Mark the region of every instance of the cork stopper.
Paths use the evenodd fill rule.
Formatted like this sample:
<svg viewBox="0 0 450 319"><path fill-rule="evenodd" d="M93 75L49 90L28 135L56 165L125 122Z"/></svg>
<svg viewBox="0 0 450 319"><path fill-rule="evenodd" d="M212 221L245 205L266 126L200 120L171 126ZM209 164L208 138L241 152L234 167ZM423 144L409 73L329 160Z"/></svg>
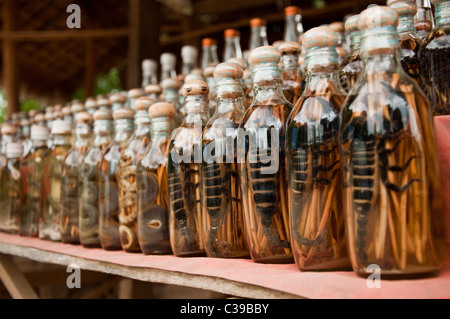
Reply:
<svg viewBox="0 0 450 319"><path fill-rule="evenodd" d="M273 48L274 47L278 49L279 49L279 47L285 42L281 40L279 40L272 43Z"/></svg>
<svg viewBox="0 0 450 319"><path fill-rule="evenodd" d="M53 114L53 119L61 118L63 116L61 111L54 111Z"/></svg>
<svg viewBox="0 0 450 319"><path fill-rule="evenodd" d="M187 75L184 80L185 83L197 80L198 81L204 81L205 79L203 75L201 74L193 73L191 73Z"/></svg>
<svg viewBox="0 0 450 319"><path fill-rule="evenodd" d="M338 37L336 33L331 28L327 27L316 27L307 31L303 36L303 46L307 51L321 48L336 47L338 44Z"/></svg>
<svg viewBox="0 0 450 319"><path fill-rule="evenodd" d="M328 27L334 31L334 32L343 33L345 32L345 26L343 22L338 22L340 21L336 22L330 23Z"/></svg>
<svg viewBox="0 0 450 319"><path fill-rule="evenodd" d="M52 127L51 130L52 134L71 134L72 130L72 125L70 121L62 120L56 120L52 123Z"/></svg>
<svg viewBox="0 0 450 319"><path fill-rule="evenodd" d="M336 50L338 54L339 58L343 59L344 58L348 55L348 53L346 49L342 47L337 47Z"/></svg>
<svg viewBox="0 0 450 319"><path fill-rule="evenodd" d="M228 79L237 80L242 78L243 76L243 70L241 66L239 64L231 62L223 62L225 63L220 63L215 69L214 74L214 78L216 81L224 79Z"/></svg>
<svg viewBox="0 0 450 319"><path fill-rule="evenodd" d="M188 82L184 84L183 89L183 96L185 97L195 95L208 95L209 93L209 88L206 82L202 81L194 80L195 81Z"/></svg>
<svg viewBox="0 0 450 319"><path fill-rule="evenodd" d="M140 111L144 110L147 111L150 107L150 106L156 102L153 98L147 97L141 97L137 99L136 99L133 105L133 106L136 111Z"/></svg>
<svg viewBox="0 0 450 319"><path fill-rule="evenodd" d="M224 32L224 36L225 38L229 38L239 36L239 31L235 29L226 29Z"/></svg>
<svg viewBox="0 0 450 319"><path fill-rule="evenodd" d="M18 132L17 131L16 127L10 124L8 124L6 123L2 125L1 130L1 134L4 135L14 135Z"/></svg>
<svg viewBox="0 0 450 319"><path fill-rule="evenodd" d="M45 115L43 113L39 113L35 115L34 120L35 123L44 122L45 122Z"/></svg>
<svg viewBox="0 0 450 319"><path fill-rule="evenodd" d="M153 118L164 117L175 118L176 113L176 109L172 103L163 102L159 102L150 106L149 110L148 111L149 117L153 119Z"/></svg>
<svg viewBox="0 0 450 319"><path fill-rule="evenodd" d="M86 99L85 104L85 108L88 109L93 109L97 108L97 102L94 98L90 97Z"/></svg>
<svg viewBox="0 0 450 319"><path fill-rule="evenodd" d="M388 1L388 6L396 11L399 16L414 16L417 12L417 6L414 0L390 0L392 1Z"/></svg>
<svg viewBox="0 0 450 319"><path fill-rule="evenodd" d="M66 106L62 108L61 112L63 116L68 116L72 115L72 110L70 106Z"/></svg>
<svg viewBox="0 0 450 319"><path fill-rule="evenodd" d="M101 96L99 97L98 97L96 102L98 107L100 108L101 107L107 107L111 105L111 104L110 100L107 97Z"/></svg>
<svg viewBox="0 0 450 319"><path fill-rule="evenodd" d="M161 88L164 90L171 89L177 89L177 91L180 87L180 82L176 79L170 78L166 78L168 79L163 80L161 84Z"/></svg>
<svg viewBox="0 0 450 319"><path fill-rule="evenodd" d="M243 68L247 67L246 66L246 64L244 60L245 59L239 58L229 58L231 59L227 59L229 60L225 62L230 62L238 64Z"/></svg>
<svg viewBox="0 0 450 319"><path fill-rule="evenodd" d="M61 112L62 108L62 105L58 104L53 107L54 112Z"/></svg>
<svg viewBox="0 0 450 319"><path fill-rule="evenodd" d="M44 126L38 125L32 125L31 129L30 138L33 140L48 140L50 135L50 132L48 128Z"/></svg>
<svg viewBox="0 0 450 319"><path fill-rule="evenodd" d="M300 43L296 42L283 42L278 49L280 51L281 55L287 55L298 54L301 52L301 48Z"/></svg>
<svg viewBox="0 0 450 319"><path fill-rule="evenodd" d="M94 112L93 117L94 121L103 120L109 120L111 121L113 119L111 110L105 109L99 109Z"/></svg>
<svg viewBox="0 0 450 319"><path fill-rule="evenodd" d="M181 48L181 54L182 58L185 63L194 63L197 59L198 55L198 51L196 47L190 45L186 45Z"/></svg>
<svg viewBox="0 0 450 319"><path fill-rule="evenodd" d="M28 111L28 116L31 120L37 113L38 112L34 109L32 109Z"/></svg>
<svg viewBox="0 0 450 319"><path fill-rule="evenodd" d="M176 62L176 57L173 53L165 52L166 53L162 53L160 57L160 62L162 69L168 69L175 68Z"/></svg>
<svg viewBox="0 0 450 319"><path fill-rule="evenodd" d="M135 112L133 109L129 108L119 108L114 111L113 116L114 120L128 119L131 120L134 118Z"/></svg>
<svg viewBox="0 0 450 319"><path fill-rule="evenodd" d="M75 113L81 112L85 110L85 108L83 104L79 102L76 102L72 104L71 109L72 112Z"/></svg>
<svg viewBox="0 0 450 319"><path fill-rule="evenodd" d="M266 21L262 19L258 18L254 18L250 20L250 27L261 27L266 25Z"/></svg>
<svg viewBox="0 0 450 319"><path fill-rule="evenodd" d="M119 93L114 93L116 94L112 94L109 99L110 102L116 104L114 103L119 103L124 104L126 102L126 98L123 94Z"/></svg>
<svg viewBox="0 0 450 319"><path fill-rule="evenodd" d="M144 96L144 91L140 88L135 88L130 90L129 89L127 96L128 94L128 98L132 99L136 99L140 97Z"/></svg>
<svg viewBox="0 0 450 319"><path fill-rule="evenodd" d="M376 28L392 26L396 27L398 24L398 15L395 10L389 7L385 6L372 6L362 12L359 17L358 22L358 26L361 32L372 29L376 29Z"/></svg>
<svg viewBox="0 0 450 319"><path fill-rule="evenodd" d="M261 46L251 51L248 58L249 65L252 67L262 64L274 64L278 65L281 59L279 51L274 47L272 46Z"/></svg>
<svg viewBox="0 0 450 319"><path fill-rule="evenodd" d="M202 41L202 47L210 47L214 45L215 44L215 40L210 38L203 38Z"/></svg>
<svg viewBox="0 0 450 319"><path fill-rule="evenodd" d="M45 119L50 121L54 119L54 115L53 112L46 112L45 115Z"/></svg>
<svg viewBox="0 0 450 319"><path fill-rule="evenodd" d="M301 14L301 9L299 7L295 6L289 6L285 8L284 11L285 16L287 16Z"/></svg>
<svg viewBox="0 0 450 319"><path fill-rule="evenodd" d="M346 20L345 24L345 28L346 32L351 33L356 32L360 32L358 25L359 14L355 15L353 15Z"/></svg>
<svg viewBox="0 0 450 319"><path fill-rule="evenodd" d="M45 112L48 113L53 113L53 107L51 106L49 106L45 108ZM16 116L18 117L18 114L12 114L12 118L13 120L15 115Z"/></svg>
<svg viewBox="0 0 450 319"><path fill-rule="evenodd" d="M162 91L160 86L157 84L150 84L146 86L145 89L146 94L161 94Z"/></svg>
<svg viewBox="0 0 450 319"><path fill-rule="evenodd" d="M216 66L210 66L206 68L203 73L206 78L209 78L213 77L214 71Z"/></svg>
<svg viewBox="0 0 450 319"><path fill-rule="evenodd" d="M87 124L92 125L93 123L93 118L91 114L87 112L81 112L76 115L75 120L77 124Z"/></svg>

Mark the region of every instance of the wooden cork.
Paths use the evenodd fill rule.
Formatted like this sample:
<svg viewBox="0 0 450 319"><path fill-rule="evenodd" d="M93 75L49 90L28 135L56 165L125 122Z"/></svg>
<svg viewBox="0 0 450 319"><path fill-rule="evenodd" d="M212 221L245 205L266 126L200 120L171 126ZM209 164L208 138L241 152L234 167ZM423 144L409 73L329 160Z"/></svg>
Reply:
<svg viewBox="0 0 450 319"><path fill-rule="evenodd" d="M239 58L229 58L231 59L227 59L229 60L225 62L230 62L238 64L243 68L247 67L246 66L246 64L244 60L245 59Z"/></svg>
<svg viewBox="0 0 450 319"><path fill-rule="evenodd" d="M79 102L77 102L72 104L71 109L73 113L81 112L85 110L85 108L83 104Z"/></svg>
<svg viewBox="0 0 450 319"><path fill-rule="evenodd" d="M346 49L342 47L337 47L336 50L338 54L338 55L340 58L344 58L346 57L348 53Z"/></svg>
<svg viewBox="0 0 450 319"><path fill-rule="evenodd" d="M86 99L85 103L85 107L86 109L90 109L97 108L97 102L96 100L92 98L87 98L89 99Z"/></svg>
<svg viewBox="0 0 450 319"><path fill-rule="evenodd" d="M133 99L135 99L143 96L144 95L144 91L140 88L135 88L130 90L129 89L127 96L128 94L128 98Z"/></svg>
<svg viewBox="0 0 450 319"><path fill-rule="evenodd" d="M204 70L203 75L207 78L213 77L214 71L216 66L210 66L208 67Z"/></svg>
<svg viewBox="0 0 450 319"><path fill-rule="evenodd" d="M278 65L280 61L280 54L277 48L276 48L272 46L261 46L251 51L248 58L249 65L252 67L262 64L274 64Z"/></svg>
<svg viewBox="0 0 450 319"><path fill-rule="evenodd" d="M208 95L209 93L209 88L206 82L197 80L196 80L189 82L185 83L182 90L183 92L183 96L202 95Z"/></svg>
<svg viewBox="0 0 450 319"><path fill-rule="evenodd" d="M258 18L254 18L250 20L250 27L261 27L266 25L266 21L262 19Z"/></svg>
<svg viewBox="0 0 450 319"><path fill-rule="evenodd" d="M224 32L224 37L226 38L235 37L239 35L239 31L235 29L226 29Z"/></svg>
<svg viewBox="0 0 450 319"><path fill-rule="evenodd" d="M133 109L129 108L119 108L114 111L113 116L114 120L126 119L130 119L130 120L134 118L135 112Z"/></svg>
<svg viewBox="0 0 450 319"><path fill-rule="evenodd" d="M338 22L340 21L336 22L330 23L328 27L334 31L340 33L344 33L345 31L345 26L343 22Z"/></svg>
<svg viewBox="0 0 450 319"><path fill-rule="evenodd" d="M328 27L315 27L306 32L303 36L303 47L307 50L323 48L332 47L336 47L338 44L338 37L335 31Z"/></svg>
<svg viewBox="0 0 450 319"><path fill-rule="evenodd" d="M150 84L146 86L145 89L146 94L161 94L162 91L160 86L157 84Z"/></svg>
<svg viewBox="0 0 450 319"><path fill-rule="evenodd" d="M345 23L345 30L349 33L358 32L360 31L358 25L359 14L355 15L354 15L348 18Z"/></svg>
<svg viewBox="0 0 450 319"><path fill-rule="evenodd" d="M414 0L397 0L395 1L388 1L388 6L396 11L399 16L414 16L417 12L417 6Z"/></svg>
<svg viewBox="0 0 450 319"><path fill-rule="evenodd" d="M56 105L55 105L53 109L54 109L54 112L61 112L62 108L62 105L58 104Z"/></svg>
<svg viewBox="0 0 450 319"><path fill-rule="evenodd" d="M39 113L35 115L34 120L35 123L43 122L47 119L45 119L45 115L43 113Z"/></svg>
<svg viewBox="0 0 450 319"><path fill-rule="evenodd" d="M163 102L159 102L150 106L148 113L150 118L166 117L175 118L176 113L176 109L172 103Z"/></svg>
<svg viewBox="0 0 450 319"><path fill-rule="evenodd" d="M16 127L10 124L8 124L6 123L2 125L1 130L1 134L4 135L14 135L18 132L17 131Z"/></svg>
<svg viewBox="0 0 450 319"><path fill-rule="evenodd" d="M34 109L32 109L28 111L28 115L30 118L34 117L37 113L38 112Z"/></svg>
<svg viewBox="0 0 450 319"><path fill-rule="evenodd" d="M72 110L70 106L67 106L63 107L61 111L64 116L68 116L72 114Z"/></svg>
<svg viewBox="0 0 450 319"><path fill-rule="evenodd" d="M134 106L135 111L140 111L144 110L147 111L150 107L150 106L156 102L155 99L148 97L140 97L134 101L133 108Z"/></svg>
<svg viewBox="0 0 450 319"><path fill-rule="evenodd" d="M361 13L358 20L358 26L361 32L365 30L378 28L386 26L392 26L396 27L398 24L398 15L395 10L389 7L385 6L374 6L365 10Z"/></svg>
<svg viewBox="0 0 450 319"><path fill-rule="evenodd" d="M299 7L295 6L289 6L285 8L284 11L285 16L301 14L301 9Z"/></svg>
<svg viewBox="0 0 450 319"><path fill-rule="evenodd" d="M164 80L163 80L161 84L161 88L164 90L171 89L177 89L177 91L180 87L180 82L177 80L172 78L168 78Z"/></svg>
<svg viewBox="0 0 450 319"><path fill-rule="evenodd" d="M283 42L278 49L282 55L284 55L299 54L301 51L301 47L300 43L296 42Z"/></svg>
<svg viewBox="0 0 450 319"><path fill-rule="evenodd" d="M112 113L110 110L106 109L100 109L96 111L95 111L93 115L93 119L96 121L99 120L112 120L113 118Z"/></svg>
<svg viewBox="0 0 450 319"><path fill-rule="evenodd" d="M123 94L117 93L113 94L109 97L110 102L115 104L116 103L120 103L122 104L126 102L126 98Z"/></svg>
<svg viewBox="0 0 450 319"><path fill-rule="evenodd" d="M214 74L214 78L215 80L226 79L230 79L237 80L242 78L243 74L243 70L242 68L239 64L231 62L223 62L225 63L220 63L215 69Z"/></svg>
<svg viewBox="0 0 450 319"><path fill-rule="evenodd" d="M103 97L98 97L96 102L98 107L110 106L111 104L110 100L108 98L101 96Z"/></svg>
<svg viewBox="0 0 450 319"><path fill-rule="evenodd" d="M77 124L87 124L92 125L93 123L93 117L90 113L86 112L81 112L76 115L75 120Z"/></svg>

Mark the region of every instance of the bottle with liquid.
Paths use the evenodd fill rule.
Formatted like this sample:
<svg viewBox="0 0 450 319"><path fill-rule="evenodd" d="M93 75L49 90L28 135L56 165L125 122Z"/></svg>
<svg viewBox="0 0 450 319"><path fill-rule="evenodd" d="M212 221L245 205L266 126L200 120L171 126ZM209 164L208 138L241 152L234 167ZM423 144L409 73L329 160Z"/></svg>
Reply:
<svg viewBox="0 0 450 319"><path fill-rule="evenodd" d="M60 226L61 240L63 243L80 244L79 233L79 205L80 191L79 187L80 181L79 177L82 160L86 153L92 141L92 132L93 118L90 112L82 112L76 115L76 138L75 143L68 153L64 160L61 177L60 213Z"/></svg>
<svg viewBox="0 0 450 319"><path fill-rule="evenodd" d="M432 2L435 8L436 26L424 40L420 52L420 63L421 85L431 102L432 108L434 115L450 115L450 88L448 76L450 73L450 4L449 0L433 0Z"/></svg>
<svg viewBox="0 0 450 319"><path fill-rule="evenodd" d="M52 126L52 144L51 151L44 164L44 174L49 178L43 180L43 187L47 190L41 217L39 228L39 238L54 241L61 241L60 225L61 207L62 173L64 161L72 146L71 142L72 132L72 124L66 121L56 120Z"/></svg>
<svg viewBox="0 0 450 319"><path fill-rule="evenodd" d="M166 53L161 54L160 59L161 69L161 73L160 82L163 82L165 79L170 78L175 79L177 78L177 74L175 69L177 60L175 54L171 53L166 52Z"/></svg>
<svg viewBox="0 0 450 319"><path fill-rule="evenodd" d="M202 206L202 233L207 256L225 258L242 258L249 257L245 235L241 193L237 168L237 138L239 125L245 114L243 89L241 85L243 70L239 64L228 62L218 64L214 72L214 78L216 82L216 97L218 102L216 112L207 124L202 134L202 147L205 158L200 167L200 178Z"/></svg>
<svg viewBox="0 0 450 319"><path fill-rule="evenodd" d="M358 25L362 33L361 54L364 64L363 73L347 98L341 110L339 127L343 182L343 203L346 220L348 250L354 271L361 277L367 278L373 271L367 266L374 264L379 265L381 277L396 278L424 276L437 273L442 266L445 253L445 234L442 195L437 160L436 140L430 103L416 84L404 71L400 62L401 50L397 32L398 15L391 7L371 7L360 14Z"/></svg>
<svg viewBox="0 0 450 319"><path fill-rule="evenodd" d="M156 101L160 101L160 97L162 92L160 85L156 84L150 84L145 87L145 92L147 97L151 98Z"/></svg>
<svg viewBox="0 0 450 319"><path fill-rule="evenodd" d="M0 231L12 234L19 234L20 217L22 208L22 204L20 198L22 179L20 167L20 164L24 151L22 143L8 143L6 147L6 155L7 159L5 167L0 174L1 187L0 190L0 203L1 207L0 220Z"/></svg>
<svg viewBox="0 0 450 319"><path fill-rule="evenodd" d="M136 180L137 168L137 164L142 158L147 148L151 141L150 126L150 119L148 113L148 109L155 101L147 97L141 97L136 100L134 104L134 109L136 112L134 119L135 132L126 144L121 152L118 170L119 210L119 233L122 249L127 252L141 252L138 239L137 204L137 184Z"/></svg>
<svg viewBox="0 0 450 319"><path fill-rule="evenodd" d="M97 110L96 111L101 109L105 109L110 111L112 107L111 102L109 98L105 96L98 96L96 100L97 108ZM93 116L95 113L95 112L91 115Z"/></svg>
<svg viewBox="0 0 450 319"><path fill-rule="evenodd" d="M303 35L304 31L302 21L301 8L294 6L289 6L284 9L285 18L285 22L283 38L283 42L297 42L299 38Z"/></svg>
<svg viewBox="0 0 450 319"><path fill-rule="evenodd" d="M121 250L122 248L119 233L119 193L118 189L119 185L119 169L120 155L126 144L133 134L134 130L134 125L133 121L135 112L132 108L120 108L114 111L113 116L115 124L115 135L114 139L102 155L97 171L99 198L99 235L102 248L106 250Z"/></svg>
<svg viewBox="0 0 450 319"><path fill-rule="evenodd" d="M176 111L173 104L165 102L154 103L149 109L148 114L151 120L151 143L146 149L141 161L138 162L136 175L137 195L137 203L138 237L139 244L142 251L145 255L160 254L172 254L169 232L169 195L167 171L168 150L171 134L174 128Z"/></svg>
<svg viewBox="0 0 450 319"><path fill-rule="evenodd" d="M109 98L109 100L111 104L111 111L113 112L118 109L121 108L125 107L126 101L126 96L121 93L113 93Z"/></svg>
<svg viewBox="0 0 450 319"><path fill-rule="evenodd" d="M161 83L161 86L163 93L164 102L172 103L175 107L177 111L176 120L176 126L178 127L183 121L186 114L185 111L184 105L181 106L179 96L180 82L176 79L168 78Z"/></svg>
<svg viewBox="0 0 450 319"><path fill-rule="evenodd" d="M202 40L202 51L201 64L201 68L204 70L208 67L212 65L217 65L219 61L217 55L217 50L216 41L213 39L209 38L205 38L203 39Z"/></svg>
<svg viewBox="0 0 450 319"><path fill-rule="evenodd" d="M94 124L94 141L89 147L81 162L80 168L79 179L79 231L80 243L85 247L89 248L96 247L100 247L99 230L99 204L98 167L103 154L107 149L114 137L114 132L112 112L105 108L101 108L93 114Z"/></svg>
<svg viewBox="0 0 450 319"><path fill-rule="evenodd" d="M183 88L185 103L186 116L181 126L173 132L169 147L168 158L169 217L170 240L173 253L177 256L204 256L205 252L203 236L201 228L202 214L200 192L200 175L199 168L202 161L201 134L209 119L209 112L208 99L209 89L206 83L202 81L192 81L185 84Z"/></svg>
<svg viewBox="0 0 450 319"><path fill-rule="evenodd" d="M330 27L317 27L306 32L303 37L303 45L306 51L307 69L306 88L290 115L287 125L287 157L289 202L292 248L296 263L300 270L334 270L344 268L351 268L347 253L345 231L345 220L342 204L341 168L338 138L339 113L347 94L340 85L338 55L336 48L339 39Z"/></svg>
<svg viewBox="0 0 450 319"><path fill-rule="evenodd" d="M205 78L209 88L214 88L215 87L214 72L216 66L209 66L204 70L203 74ZM208 94L209 105L209 109L210 117L212 117L215 112L217 104L217 102L215 98L214 90L210 89L209 96Z"/></svg>
<svg viewBox="0 0 450 319"><path fill-rule="evenodd" d="M346 31L350 37L350 45L351 51L345 62L341 65L340 77L342 86L347 93L351 90L354 85L359 77L362 71L362 67L363 63L360 57L360 39L361 33L359 29L358 24L359 15L353 15L346 20L345 27Z"/></svg>
<svg viewBox="0 0 450 319"><path fill-rule="evenodd" d="M144 88L148 85L153 84L158 84L158 80L157 71L158 66L157 61L150 59L146 59L142 61L142 88Z"/></svg>
<svg viewBox="0 0 450 319"><path fill-rule="evenodd" d="M279 49L281 56L281 73L283 81L283 91L286 98L292 105L295 105L302 92L302 85L303 75L301 72L298 62L301 51L301 45L297 42L285 42L280 45Z"/></svg>
<svg viewBox="0 0 450 319"><path fill-rule="evenodd" d="M416 0L417 12L414 18L414 26L417 32L416 35L422 42L424 40L435 26L435 23L431 6L430 0Z"/></svg>
<svg viewBox="0 0 450 319"><path fill-rule="evenodd" d="M22 184L21 189L21 201L23 208L21 212L20 223L20 235L31 237L38 237L39 233L39 224L42 214L44 206L44 201L47 196L49 188L48 166L44 165L48 162L48 157L51 151L48 147L48 141L50 133L46 126L38 125L34 124L31 128L31 134L32 148L28 155L22 160L21 165Z"/></svg>
<svg viewBox="0 0 450 319"><path fill-rule="evenodd" d="M135 102L138 98L145 96L145 92L144 89L140 88L136 88L129 90L127 94L127 107L131 108L133 109Z"/></svg>
<svg viewBox="0 0 450 319"><path fill-rule="evenodd" d="M247 111L239 127L241 135L238 140L239 160L239 173L241 180L242 199L247 240L251 257L255 262L268 263L287 263L294 262L290 242L290 233L285 164L285 125L293 106L285 98L283 93L281 71L279 65L281 58L279 51L275 47L265 46L255 49L250 53L249 62L252 72L254 95L253 103Z"/></svg>
<svg viewBox="0 0 450 319"><path fill-rule="evenodd" d="M223 61L225 62L232 58L238 58L242 59L243 57L242 50L240 44L240 33L238 30L232 29L226 29L224 32L225 43L223 57Z"/></svg>

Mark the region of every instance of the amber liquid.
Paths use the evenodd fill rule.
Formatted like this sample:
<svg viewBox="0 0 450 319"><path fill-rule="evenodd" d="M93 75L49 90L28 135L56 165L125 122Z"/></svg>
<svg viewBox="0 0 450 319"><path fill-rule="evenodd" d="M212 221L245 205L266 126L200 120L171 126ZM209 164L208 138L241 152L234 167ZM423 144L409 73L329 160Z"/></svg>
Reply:
<svg viewBox="0 0 450 319"><path fill-rule="evenodd" d="M301 94L302 88L302 78L299 72L295 72L294 70L287 70L282 72L283 86L283 92L285 97L292 105L296 104Z"/></svg>
<svg viewBox="0 0 450 319"><path fill-rule="evenodd" d="M401 55L401 63L403 68L405 72L419 84L420 79L419 78L420 74L419 51L421 45L419 40L413 36L409 36L403 39L400 39Z"/></svg>
<svg viewBox="0 0 450 319"><path fill-rule="evenodd" d="M359 91L368 93L349 97L342 111L340 140L343 165L344 201L350 254L353 268L358 275L365 277L372 273L367 268L371 263L381 266L381 276L390 277L412 277L432 274L438 271L442 265L445 252L445 236L439 175L437 165L434 129L428 102L422 95L414 92L413 84L398 82L387 77L382 81L363 84Z"/></svg>
<svg viewBox="0 0 450 319"><path fill-rule="evenodd" d="M1 173L0 179L1 183L0 192L0 205L1 209L0 218L0 230L7 233L14 234L19 233L20 218L22 207L20 195L21 192L22 180L20 168L20 159L8 159L4 168Z"/></svg>

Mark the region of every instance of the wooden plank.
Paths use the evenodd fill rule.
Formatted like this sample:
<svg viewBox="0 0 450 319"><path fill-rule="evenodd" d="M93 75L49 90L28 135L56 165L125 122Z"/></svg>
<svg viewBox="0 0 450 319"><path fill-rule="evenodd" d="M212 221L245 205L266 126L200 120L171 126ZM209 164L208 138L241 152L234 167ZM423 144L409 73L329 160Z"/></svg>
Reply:
<svg viewBox="0 0 450 319"><path fill-rule="evenodd" d="M91 38L87 40L85 46L86 46L85 63L85 82L84 84L85 98L90 97L93 95L94 86L95 70L95 56L94 43L94 39Z"/></svg>
<svg viewBox="0 0 450 319"><path fill-rule="evenodd" d="M267 5L275 5L275 1L271 0L244 0L246 1L238 0L201 0L194 2L194 12L197 14L221 14L235 11L239 11L251 8L259 7Z"/></svg>
<svg viewBox="0 0 450 319"><path fill-rule="evenodd" d="M0 278L3 283L10 294L14 299L38 299L37 295L29 283L24 276L18 269L14 262L12 260L10 256L6 255L0 254Z"/></svg>
<svg viewBox="0 0 450 319"><path fill-rule="evenodd" d="M132 299L133 297L133 280L128 278L121 278L118 284L118 299Z"/></svg>
<svg viewBox="0 0 450 319"><path fill-rule="evenodd" d="M46 31L15 31L5 32L7 31L0 32L0 40L8 40L16 42L20 42L31 41L35 42L65 40L81 40L89 38L120 38L127 37L129 32L129 28L115 28L113 29L80 29L76 30Z"/></svg>

